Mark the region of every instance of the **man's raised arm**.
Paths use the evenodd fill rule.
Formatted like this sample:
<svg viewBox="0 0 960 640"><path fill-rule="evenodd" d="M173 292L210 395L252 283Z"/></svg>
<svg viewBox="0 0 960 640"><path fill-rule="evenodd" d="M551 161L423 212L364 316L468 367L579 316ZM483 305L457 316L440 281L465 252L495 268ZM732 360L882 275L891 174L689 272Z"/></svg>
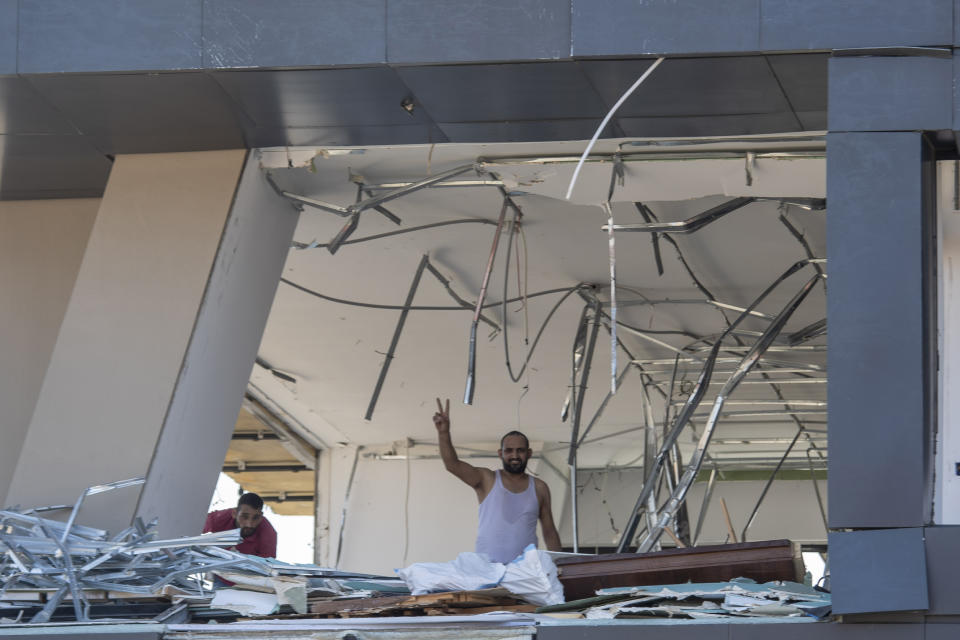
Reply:
<svg viewBox="0 0 960 640"><path fill-rule="evenodd" d="M446 469L470 486L476 489L481 485L483 478L481 469L459 459L452 443L450 432L449 399L446 400L446 408L442 405L440 399L437 398L438 412L434 414L433 421L438 433L440 454Z"/></svg>

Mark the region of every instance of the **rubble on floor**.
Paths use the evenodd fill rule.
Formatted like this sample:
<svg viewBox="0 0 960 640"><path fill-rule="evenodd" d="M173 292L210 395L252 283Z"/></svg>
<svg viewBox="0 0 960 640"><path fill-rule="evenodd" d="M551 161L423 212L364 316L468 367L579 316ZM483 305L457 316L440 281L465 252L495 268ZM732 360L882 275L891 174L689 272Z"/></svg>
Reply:
<svg viewBox="0 0 960 640"><path fill-rule="evenodd" d="M694 558L742 557L742 561L789 572L793 570L791 545L782 542L732 545L733 549L706 548L635 556L597 556L560 559L560 582L550 555L531 546L511 564L494 566L496 578L479 580L492 588L474 589L445 585L423 586L464 563L422 563L397 572L409 579L346 572L308 564L293 564L243 554L222 548L240 542L239 530L167 540L156 540L156 523L140 521L113 536L106 531L74 523L84 496L140 482L142 478L86 489L64 523L37 514L58 508L0 510L0 626L52 623L148 622L175 625L269 619L278 623L300 620L398 618L447 616L452 621L464 616L524 616L523 624L569 617L596 621L626 618L735 619L825 619L831 612L830 594L787 580L759 582L744 577L722 582L649 585L641 581L663 573L690 569ZM563 602L562 575L582 590L591 582L614 579L620 586L588 590L586 599ZM597 567L611 570L605 578Z"/></svg>
<svg viewBox="0 0 960 640"><path fill-rule="evenodd" d="M36 514L63 507L22 510L11 508L0 512L0 624L36 624L61 621L142 620L169 623L191 620L235 620L243 615L268 614L283 611L306 614L308 601L371 597L410 593L399 579L338 571L314 565L291 564L244 554L222 548L240 543L240 529L169 540L156 540L156 522L145 523L138 518L132 526L112 536L104 530L74 523L85 496L142 482L142 477L85 490L65 523ZM215 575L236 584L231 589L215 589L210 579Z"/></svg>
<svg viewBox="0 0 960 640"><path fill-rule="evenodd" d="M578 618L599 619L654 617L703 619L708 618L755 617L811 617L823 620L831 614L831 594L806 585L787 581L776 581L760 584L745 578L738 578L727 582L713 583L698 583L610 588L598 590L596 596L538 609L539 613L576 613Z"/></svg>

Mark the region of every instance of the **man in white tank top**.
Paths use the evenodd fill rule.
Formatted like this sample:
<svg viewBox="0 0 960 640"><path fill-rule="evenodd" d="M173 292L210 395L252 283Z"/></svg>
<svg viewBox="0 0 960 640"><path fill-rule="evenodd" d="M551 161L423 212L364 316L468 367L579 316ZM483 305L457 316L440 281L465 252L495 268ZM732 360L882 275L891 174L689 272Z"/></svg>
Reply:
<svg viewBox="0 0 960 640"><path fill-rule="evenodd" d="M532 477L525 472L526 465L532 454L527 437L518 431L511 431L502 438L498 452L503 468L496 471L474 466L458 458L450 436L449 398L444 409L438 397L438 412L432 417L438 432L440 453L446 469L475 490L480 504L476 551L487 555L491 561L507 563L519 556L526 546L537 542L536 523L540 520L544 542L549 550L561 551L561 542L552 517L549 487L541 480Z"/></svg>

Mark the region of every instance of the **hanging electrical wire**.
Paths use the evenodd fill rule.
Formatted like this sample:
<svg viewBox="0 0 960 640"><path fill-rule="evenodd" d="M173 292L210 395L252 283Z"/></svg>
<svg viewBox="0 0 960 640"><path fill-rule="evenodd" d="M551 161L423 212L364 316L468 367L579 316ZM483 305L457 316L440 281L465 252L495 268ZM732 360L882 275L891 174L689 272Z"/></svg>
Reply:
<svg viewBox="0 0 960 640"><path fill-rule="evenodd" d="M613 210L611 202L617 184L623 185L624 177L624 169L621 155L617 153L613 157L610 181L606 201L602 204L608 217L608 245L609 261L610 295L611 337L610 348L611 355L610 366L610 375L611 393L615 394L617 389L617 326L616 265L615 240Z"/></svg>
<svg viewBox="0 0 960 640"><path fill-rule="evenodd" d="M584 151L577 164L566 192L565 199L569 200L571 196L582 166L603 130L616 112L627 99L652 73L666 58L659 57L634 83L618 100L608 112L600 124Z"/></svg>
<svg viewBox="0 0 960 640"><path fill-rule="evenodd" d="M503 343L506 369L512 382L517 383L523 374L523 370L518 374L514 374L510 360L507 311L508 286L510 271L510 263L514 237L522 214L518 207L513 207L513 215L507 232L508 238L504 266L501 312L501 323L503 327ZM516 270L519 279L519 263ZM519 249L516 255L519 261ZM518 294L520 288L518 283Z"/></svg>
<svg viewBox="0 0 960 640"><path fill-rule="evenodd" d="M388 310L404 310L404 305L396 305L382 304L351 300L334 297L308 288L284 278L280 278L280 282L313 296L335 303L358 307ZM508 299L507 302L516 302L528 298L532 298L559 293L571 294L581 288L591 286L583 283L569 287L555 288L536 292L521 296ZM408 308L412 311L462 311L466 309L462 306L445 306L439 305L433 306L413 305ZM499 301L482 304L483 309L495 307L503 304Z"/></svg>
<svg viewBox="0 0 960 640"><path fill-rule="evenodd" d="M483 218L466 218L443 221L396 230L358 238L343 240L339 245L355 244L433 228L461 224L480 224L495 225L496 223L490 220ZM328 248L330 243L318 243L314 241L309 243L293 242L292 246L297 249L301 250L319 248Z"/></svg>

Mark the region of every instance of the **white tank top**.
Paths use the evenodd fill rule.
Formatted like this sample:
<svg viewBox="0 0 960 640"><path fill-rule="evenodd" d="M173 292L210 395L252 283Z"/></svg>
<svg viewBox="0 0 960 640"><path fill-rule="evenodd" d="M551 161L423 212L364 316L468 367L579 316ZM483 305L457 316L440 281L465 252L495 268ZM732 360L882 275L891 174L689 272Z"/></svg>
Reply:
<svg viewBox="0 0 960 640"><path fill-rule="evenodd" d="M485 554L493 561L507 564L519 555L528 544L537 544L536 527L539 511L539 506L533 478L528 477L528 486L522 493L514 493L505 488L501 481L500 470L496 470L494 486L479 506L479 522L476 543L476 552Z"/></svg>

